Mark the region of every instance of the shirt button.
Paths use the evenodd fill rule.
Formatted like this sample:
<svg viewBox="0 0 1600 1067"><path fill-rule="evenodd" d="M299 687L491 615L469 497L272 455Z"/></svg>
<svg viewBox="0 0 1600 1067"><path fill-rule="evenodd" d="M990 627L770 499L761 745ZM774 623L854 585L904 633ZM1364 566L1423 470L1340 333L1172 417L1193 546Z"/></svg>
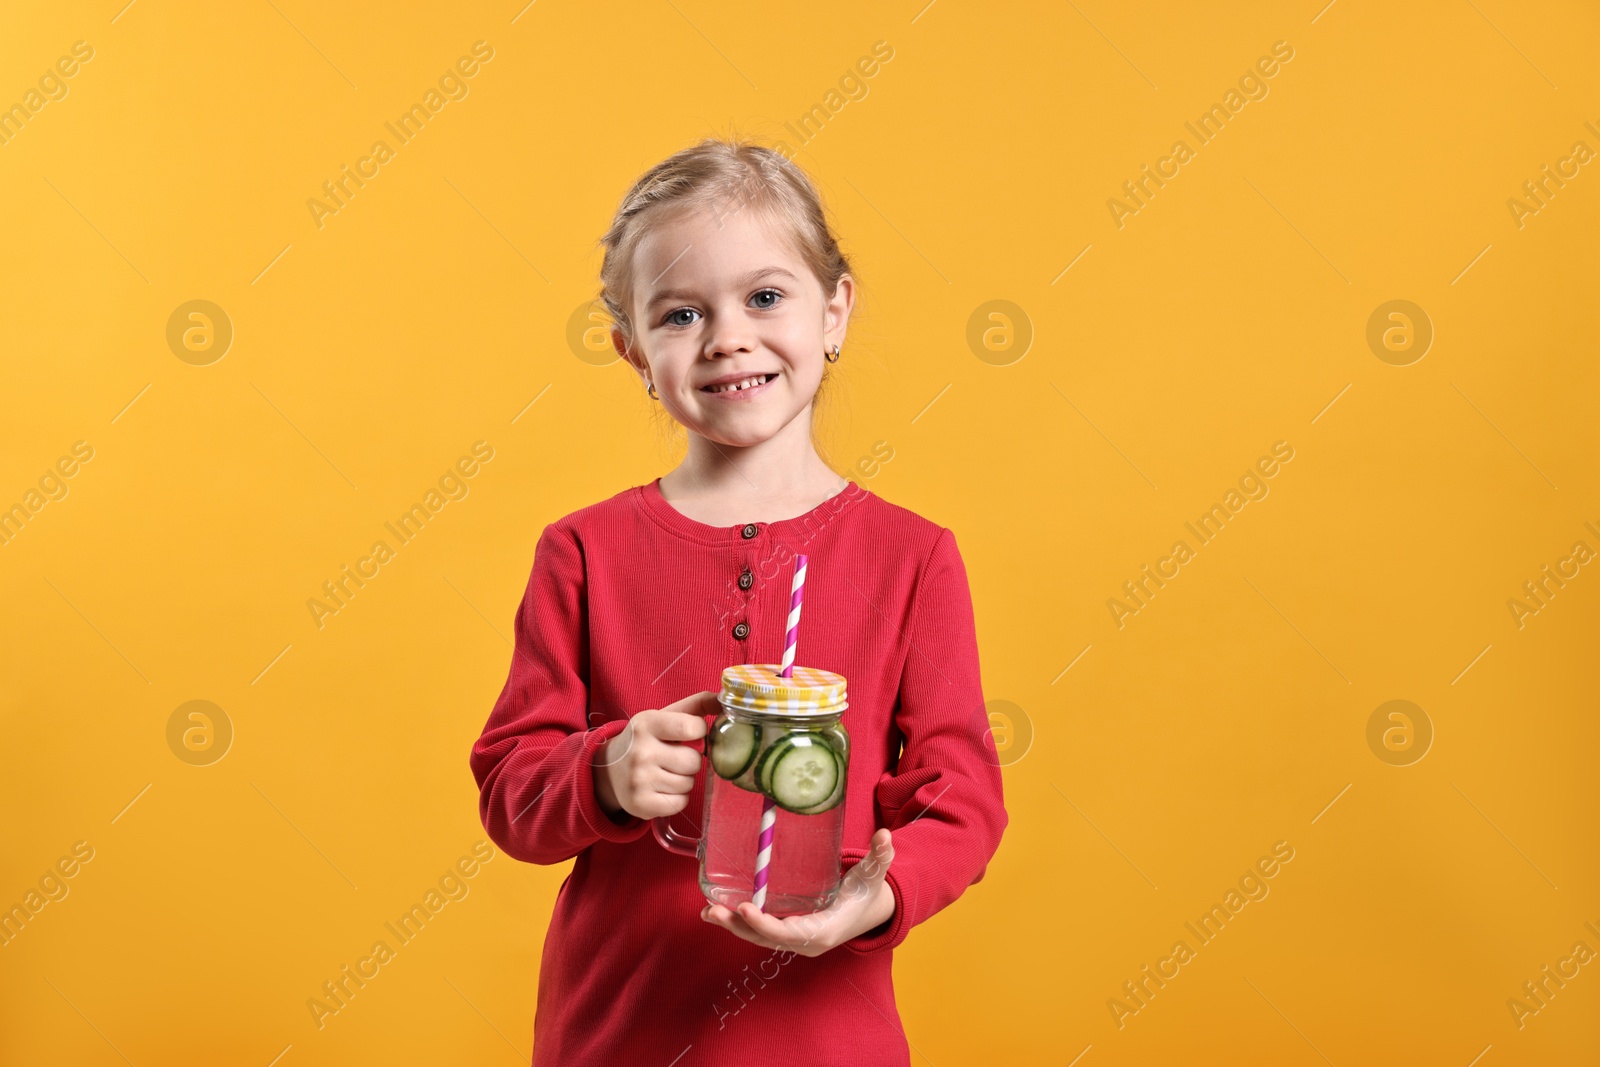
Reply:
<svg viewBox="0 0 1600 1067"><path fill-rule="evenodd" d="M755 524L746 524L741 531L741 535L745 540L757 536L758 530Z"/></svg>
<svg viewBox="0 0 1600 1067"><path fill-rule="evenodd" d="M749 630L749 625L745 622L741 621L734 626L732 632L733 636L739 640L743 640L748 636Z"/></svg>
<svg viewBox="0 0 1600 1067"><path fill-rule="evenodd" d="M752 572L747 569L738 577L738 585L741 590L749 590L753 584L754 578Z"/></svg>

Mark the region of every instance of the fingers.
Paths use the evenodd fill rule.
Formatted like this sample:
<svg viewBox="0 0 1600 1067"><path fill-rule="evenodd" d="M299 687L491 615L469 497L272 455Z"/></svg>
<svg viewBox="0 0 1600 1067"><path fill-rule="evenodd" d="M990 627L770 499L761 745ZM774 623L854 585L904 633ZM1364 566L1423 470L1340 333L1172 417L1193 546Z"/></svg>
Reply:
<svg viewBox="0 0 1600 1067"><path fill-rule="evenodd" d="M698 694L656 711L641 712L634 718L647 717L647 728L652 735L662 741L679 742L698 740L707 734L708 728L703 712L696 710L703 702L701 698L705 694Z"/></svg>
<svg viewBox="0 0 1600 1067"><path fill-rule="evenodd" d="M646 819L672 816L681 812L688 806L689 798L687 794L650 793L638 795L637 803L639 816Z"/></svg>
<svg viewBox="0 0 1600 1067"><path fill-rule="evenodd" d="M689 794L692 790L694 782L694 775L678 774L659 768L650 774L649 789L660 793L677 796Z"/></svg>
<svg viewBox="0 0 1600 1067"><path fill-rule="evenodd" d="M822 947L814 941L813 934L820 925L810 915L781 920L761 912L750 902L743 902L735 912L722 905L706 905L701 914L704 921L721 927L741 938L768 949L784 949L804 955L813 955Z"/></svg>
<svg viewBox="0 0 1600 1067"><path fill-rule="evenodd" d="M662 709L646 709L631 715L627 727L610 740L595 756L594 764L610 777L618 802L627 812L644 819L676 814L685 809L704 759L699 742L708 732L705 708L716 708L716 693L704 692L690 695Z"/></svg>
<svg viewBox="0 0 1600 1067"><path fill-rule="evenodd" d="M819 923L808 916L795 917L791 920L781 920L758 910L752 902L744 902L739 905L735 915L754 934L768 941L786 946L799 946L809 942L812 931L808 930L803 932L795 927L802 925L814 927Z"/></svg>
<svg viewBox="0 0 1600 1067"><path fill-rule="evenodd" d="M632 813L642 819L648 819L674 815L686 809L690 801L694 779L690 777L666 774L662 772L645 770L640 772L638 780L630 785L628 792L628 801L624 806Z"/></svg>
<svg viewBox="0 0 1600 1067"><path fill-rule="evenodd" d="M894 854L891 831L886 828L878 828L871 839L869 853L857 864L868 874L881 875L893 860Z"/></svg>
<svg viewBox="0 0 1600 1067"><path fill-rule="evenodd" d="M715 691L701 691L690 695L668 705L662 710L673 711L688 715L699 716L715 715L720 709ZM704 731L693 736L703 736Z"/></svg>
<svg viewBox="0 0 1600 1067"><path fill-rule="evenodd" d="M752 902L744 901L730 915L726 927L743 936L765 946L794 952L806 956L816 956L828 951L836 942L830 935L830 930L837 926L837 912L833 909L815 913L778 918L761 911Z"/></svg>
<svg viewBox="0 0 1600 1067"><path fill-rule="evenodd" d="M633 768L628 778L627 791L628 801L624 806L635 815L645 819L674 815L688 807L695 780L692 775L676 774L642 762Z"/></svg>
<svg viewBox="0 0 1600 1067"><path fill-rule="evenodd" d="M765 948L773 948L777 947L770 939L758 933L738 914L721 905L708 905L702 912L702 918L709 923L720 926L741 938Z"/></svg>
<svg viewBox="0 0 1600 1067"><path fill-rule="evenodd" d="M886 828L879 828L875 833L872 840L872 851L868 856L875 857L882 871L886 873L888 868L892 863L895 853L892 841L892 832Z"/></svg>
<svg viewBox="0 0 1600 1067"><path fill-rule="evenodd" d="M687 804L687 797L682 797L674 799L661 794L655 794L648 796L636 796L626 809L629 813L642 820L671 817L680 813Z"/></svg>
<svg viewBox="0 0 1600 1067"><path fill-rule="evenodd" d="M703 756L697 751L678 744L664 744L659 746L659 750L653 753L653 762L664 771L681 776L694 776L703 764Z"/></svg>
<svg viewBox="0 0 1600 1067"><path fill-rule="evenodd" d="M642 764L675 779L679 776L693 776L699 771L704 758L700 751L683 743L696 737L703 737L706 729L704 720L699 717L663 709L638 713L634 721L645 718L639 727L643 730L638 758ZM684 778L681 788L666 790L673 792L688 792L689 778Z"/></svg>
<svg viewBox="0 0 1600 1067"><path fill-rule="evenodd" d="M854 903L870 899L880 891L894 857L891 832L885 828L879 828L874 834L868 854L851 867L841 882L840 899Z"/></svg>

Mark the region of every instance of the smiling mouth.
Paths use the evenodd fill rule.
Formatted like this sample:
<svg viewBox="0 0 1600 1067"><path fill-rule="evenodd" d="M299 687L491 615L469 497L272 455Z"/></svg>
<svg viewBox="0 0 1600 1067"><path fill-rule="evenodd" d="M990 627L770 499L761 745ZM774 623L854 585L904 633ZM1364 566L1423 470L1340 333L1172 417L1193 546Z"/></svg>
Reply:
<svg viewBox="0 0 1600 1067"><path fill-rule="evenodd" d="M742 392L765 384L773 380L777 377L776 373L754 375L736 382L702 387L700 391L713 394Z"/></svg>

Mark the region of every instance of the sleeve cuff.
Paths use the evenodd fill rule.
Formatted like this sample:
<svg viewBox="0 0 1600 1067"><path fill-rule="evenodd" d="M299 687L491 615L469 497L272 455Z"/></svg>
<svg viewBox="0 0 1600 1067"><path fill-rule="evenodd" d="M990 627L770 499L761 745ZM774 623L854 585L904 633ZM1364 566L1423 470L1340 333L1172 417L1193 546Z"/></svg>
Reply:
<svg viewBox="0 0 1600 1067"><path fill-rule="evenodd" d="M630 814L624 823L615 822L599 804L594 781L594 758L601 748L628 725L628 720L616 718L586 732L575 772L577 776L576 789L578 807L591 831L601 839L617 843L627 843L637 839L648 830L648 822Z"/></svg>
<svg viewBox="0 0 1600 1067"><path fill-rule="evenodd" d="M909 917L915 900L915 894L910 883L902 880L902 873L892 864L884 877L893 892L895 904L893 915L882 924L842 944L855 953L866 955L891 951L904 941L912 925ZM840 873L846 873L868 854L868 849L843 849Z"/></svg>

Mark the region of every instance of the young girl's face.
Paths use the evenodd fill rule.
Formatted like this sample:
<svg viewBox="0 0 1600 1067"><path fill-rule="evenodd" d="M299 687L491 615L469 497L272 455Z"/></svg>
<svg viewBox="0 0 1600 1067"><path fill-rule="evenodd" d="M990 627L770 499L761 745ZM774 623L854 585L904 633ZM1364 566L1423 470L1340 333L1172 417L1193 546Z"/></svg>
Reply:
<svg viewBox="0 0 1600 1067"><path fill-rule="evenodd" d="M802 415L808 426L810 407L824 371L824 351L842 343L853 298L853 281L847 277L828 295L777 227L750 210L719 214L702 210L680 214L646 233L635 250L632 312L635 329L631 353L619 330L613 329L614 345L656 389L664 409L689 430L718 443L738 447L760 444Z"/></svg>

